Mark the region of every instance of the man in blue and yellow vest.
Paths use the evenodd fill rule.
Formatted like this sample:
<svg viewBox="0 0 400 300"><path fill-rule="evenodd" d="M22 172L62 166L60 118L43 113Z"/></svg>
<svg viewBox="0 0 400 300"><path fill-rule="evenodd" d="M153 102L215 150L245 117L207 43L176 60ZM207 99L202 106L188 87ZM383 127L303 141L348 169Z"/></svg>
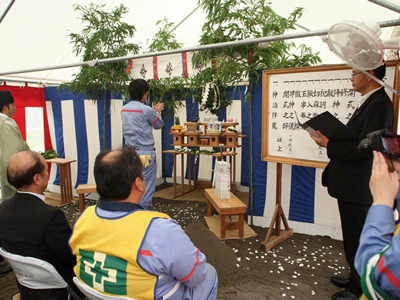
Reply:
<svg viewBox="0 0 400 300"><path fill-rule="evenodd" d="M130 297L138 300L149 299L216 299L218 280L217 274L214 268L206 262L206 257L193 244L180 226L166 214L143 209L139 204L141 198L146 189L146 185L143 176L141 161L135 151L130 148L119 150L102 152L97 156L94 167L94 174L97 187L97 191L101 198L96 206L89 206L75 223L69 244L78 261L73 271L81 281L104 294Z"/></svg>

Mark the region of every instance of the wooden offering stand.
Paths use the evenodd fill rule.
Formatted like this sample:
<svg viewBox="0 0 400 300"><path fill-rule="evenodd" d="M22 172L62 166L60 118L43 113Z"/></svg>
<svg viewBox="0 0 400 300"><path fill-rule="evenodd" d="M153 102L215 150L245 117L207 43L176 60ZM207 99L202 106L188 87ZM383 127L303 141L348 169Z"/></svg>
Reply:
<svg viewBox="0 0 400 300"><path fill-rule="evenodd" d="M240 132L225 131L226 128L238 125L240 123L234 122L229 123L220 123L223 130L223 132L212 130L208 128L208 123L186 123L183 125L187 126L187 131L182 133L186 136L188 136L187 144L193 146L207 146L205 140L208 138L209 142L208 146L219 147L221 143L226 147L238 147L238 138L243 137ZM171 132L174 136L182 132ZM203 130L200 130L200 126L203 126ZM182 145L182 143L175 143L178 145ZM200 141L202 138L203 142ZM178 139L175 140L178 141Z"/></svg>
<svg viewBox="0 0 400 300"><path fill-rule="evenodd" d="M221 132L208 128L209 123L184 123L187 129L185 132L177 131L171 131L170 134L173 135L173 142L172 146L181 147L219 147L219 152L211 154L218 160L224 160L229 156L229 162L231 165L231 190L234 194L236 190L235 180L236 164L236 148L242 147L238 142L238 138L247 137L239 132L227 131L229 132ZM187 154L190 155L188 164L189 170L189 191L196 189L196 183L195 176L196 172L193 155L191 153L175 151L176 150L167 150L162 152L173 154L174 160L174 198L178 197L186 193L183 188L183 176L184 172L183 167L183 154ZM177 155L181 155L182 193L178 195L176 192L176 163ZM218 124L220 128L225 129L231 126L235 126L239 124L235 122L225 123L219 122L213 124ZM194 189L191 188L191 179L194 183Z"/></svg>
<svg viewBox="0 0 400 300"><path fill-rule="evenodd" d="M238 143L238 138L246 137L239 132L228 131L216 132L208 129L208 123L183 123L187 128L186 132L171 131L170 134L173 135L173 146L191 146L198 147L203 146L220 147L222 143L224 147L231 148L241 147ZM228 123L221 123L221 125L224 130L229 127L234 127L240 123L234 122L230 122ZM200 126L204 126L202 130L200 130ZM185 142L185 137L187 138Z"/></svg>

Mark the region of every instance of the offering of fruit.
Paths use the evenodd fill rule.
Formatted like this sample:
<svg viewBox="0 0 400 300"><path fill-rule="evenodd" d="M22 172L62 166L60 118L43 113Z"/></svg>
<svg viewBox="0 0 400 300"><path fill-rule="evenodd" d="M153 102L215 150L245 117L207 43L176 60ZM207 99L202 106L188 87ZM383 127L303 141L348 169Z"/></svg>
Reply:
<svg viewBox="0 0 400 300"><path fill-rule="evenodd" d="M184 126L180 125L175 125L171 126L171 131L178 132L183 132L184 128Z"/></svg>
<svg viewBox="0 0 400 300"><path fill-rule="evenodd" d="M229 126L227 129L228 131L233 132L238 132L236 128L233 126Z"/></svg>

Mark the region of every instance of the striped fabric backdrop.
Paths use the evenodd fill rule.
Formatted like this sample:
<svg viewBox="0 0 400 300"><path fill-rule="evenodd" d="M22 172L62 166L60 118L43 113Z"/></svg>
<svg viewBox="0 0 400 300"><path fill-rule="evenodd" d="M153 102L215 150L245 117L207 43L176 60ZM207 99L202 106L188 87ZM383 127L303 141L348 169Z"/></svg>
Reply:
<svg viewBox="0 0 400 300"><path fill-rule="evenodd" d="M57 91L57 87L46 87L45 91L46 105L52 142L57 152L63 157L78 160L72 165L72 181L75 187L80 184L89 183L94 183L92 171L95 157L101 151L103 143L103 125L104 99L100 99L96 102L85 99L84 95L77 97L64 91ZM328 195L325 188L320 185L322 169L283 165L282 188L282 206L290 226L296 232L317 235L326 235L336 239L341 239L340 221L336 201ZM260 85L253 93L253 158L254 162L253 173L254 198L253 203L253 223L259 226L268 227L275 208L276 182L276 164L261 161L261 129L262 107L262 88ZM232 88L229 92L228 97L234 99L233 104L225 110L221 111L218 117L220 121L232 118L239 122L239 128L247 137L238 142L243 146L237 149L236 183L239 190L248 192L250 168L250 128L249 107L245 100L246 87L242 86L234 92ZM158 166L157 179L160 184L165 174L168 182L173 182L173 171L172 154L162 154L162 149L173 149L171 136L168 131L173 124L174 117L164 117L166 123L163 129L154 131L156 146ZM106 147L115 149L123 145L122 126L120 110L124 103L122 99L115 97L110 102L107 98L106 131ZM201 155L197 160L197 176L199 180L211 181L214 159L210 156ZM202 121L207 113L199 111L196 103L191 98L184 100L185 104L177 113L182 123L186 122L186 117L190 114L191 118L199 117ZM55 192L59 191L59 181L56 168L52 168L50 190ZM185 161L185 178L187 178L187 161ZM92 195L92 199L97 199L98 195ZM211 150L208 146L199 148ZM179 159L177 169L181 168ZM163 166L165 162L165 173L163 173Z"/></svg>
<svg viewBox="0 0 400 300"><path fill-rule="evenodd" d="M58 92L56 87L45 87L44 91L51 143L47 139L46 146L52 145L61 156L78 161L72 164L72 178L74 187L80 184L94 182L92 171L95 157L103 147L103 126L105 122L106 147L115 149L123 145L121 111L124 101L116 96L106 100L106 119L103 121L104 105L104 98L95 102L85 99L84 95L78 97L62 90ZM261 161L261 123L263 115L262 106L262 86L260 81L252 95L252 118L253 140L250 141L250 117L249 105L244 101L247 88L243 86L236 90L230 89L228 97L233 100L232 106L220 112L218 117L220 121L232 118L240 123L239 128L246 137L240 141L242 147L238 149L236 179L238 190L248 191L250 182L250 142L253 147L253 224L268 227L275 208L276 194L276 164ZM287 165L283 165L282 186L282 206L290 226L295 232L316 235L326 235L336 239L341 239L340 220L336 200L329 196L325 188L321 186L321 169ZM164 77L187 76L200 71L191 67L192 53L184 53L133 60L130 76L134 78L155 79ZM168 130L174 123L174 116L169 117L164 113L165 125L163 129L154 131L158 165L157 179L160 184L166 176L168 182L172 182L173 170L172 154L163 154L162 150L173 149L172 138ZM38 102L32 100L32 91L26 86L20 86L15 91L18 114L15 118L23 134L26 122L23 107L36 106ZM201 155L197 160L197 179L211 181L213 177L214 158ZM188 116L204 120L205 112L199 112L197 104L191 99L184 99L184 106L176 113L183 124ZM49 187L51 191L59 192L59 180L56 168L51 168L51 180ZM0 89L11 89L5 82ZM187 178L187 160L185 163L185 178ZM30 96L22 96L21 91ZM178 170L180 170L180 161L178 161ZM249 200L249 215L251 205ZM94 200L98 196L93 195ZM43 97L38 95L38 99Z"/></svg>
<svg viewBox="0 0 400 300"><path fill-rule="evenodd" d="M72 182L75 188L80 184L94 183L93 171L94 159L103 147L103 127L104 99L100 99L96 102L85 99L85 95L78 96L67 93L63 90L57 91L57 87L45 87L46 105L52 142L54 148L61 158L74 159L78 162L71 164ZM106 134L106 148L116 149L122 145L122 121L120 117L120 111L124 102L120 99L111 99L111 105L108 98L106 110L105 130ZM53 167L50 177L49 190L55 192L59 192L59 178ZM96 194L93 198L97 199Z"/></svg>
<svg viewBox="0 0 400 300"><path fill-rule="evenodd" d="M62 90L58 91L56 87L36 88L25 86L12 86L3 84L0 88L12 90L18 106L19 116L15 119L24 133L26 121L23 110L32 106L43 106L47 115L48 127L50 139L46 140L46 150L51 144L61 157L77 160L71 165L73 186L86 183L94 183L93 172L94 159L103 147L103 124L104 98L95 102L85 99L85 95L75 96ZM297 166L283 165L282 186L282 206L290 226L295 232L316 235L326 235L341 240L340 221L336 201L330 197L320 183L322 170ZM276 164L261 161L262 86L259 86L253 93L252 109L253 113L253 186L254 190L253 211L253 223L259 226L268 227L275 208L276 182ZM219 114L219 120L233 119L239 122L239 128L246 137L239 142L243 146L237 149L238 154L237 158L236 179L238 190L247 191L250 177L250 122L249 105L244 101L247 88L243 86L238 89L229 91L228 97L235 100L231 106ZM160 184L165 176L168 182L172 182L173 170L172 155L162 153L162 149L172 149L172 137L169 133L169 129L173 124L174 117L165 118L165 128L154 131L156 143L158 166L157 179ZM105 127L107 148L115 149L123 145L122 126L120 110L125 102L119 97L115 97L111 100L107 99ZM212 181L213 158L201 155L197 161L198 180ZM204 118L206 112L199 112L196 104L190 99L183 100L185 105L176 113L183 124L187 116ZM60 192L57 168L52 166L49 189L54 192ZM35 95L37 101L24 97ZM98 195L91 195L90 198L97 199ZM181 169L179 160L177 169ZM188 165L185 160L185 170Z"/></svg>

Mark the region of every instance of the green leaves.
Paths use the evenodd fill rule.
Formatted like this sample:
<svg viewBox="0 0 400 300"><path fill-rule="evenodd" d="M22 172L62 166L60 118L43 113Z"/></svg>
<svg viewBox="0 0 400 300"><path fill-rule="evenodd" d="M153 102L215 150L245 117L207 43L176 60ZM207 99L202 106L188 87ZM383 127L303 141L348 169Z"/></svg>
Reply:
<svg viewBox="0 0 400 300"><path fill-rule="evenodd" d="M175 33L173 33L173 27L174 23L169 21L165 18L157 21L156 25L160 25L159 30L152 39L152 41L148 48L148 52L164 51L169 50L182 48L183 44L178 42L175 37Z"/></svg>
<svg viewBox="0 0 400 300"><path fill-rule="evenodd" d="M179 77L172 77L170 78L162 78L158 80L149 80L149 84L150 88L148 97L153 103L153 104L161 102L164 103L164 107L170 116L177 112L178 108L185 106L182 101L184 98L191 96L189 89L187 87L187 78Z"/></svg>
<svg viewBox="0 0 400 300"><path fill-rule="evenodd" d="M164 103L166 110L170 116L175 113L178 109L184 105L181 100L189 96L189 91L186 87L187 83L188 83L187 78L179 77L169 77L165 78L161 78L158 80L149 80L149 84L150 88L148 97L152 100L153 104L160 102ZM183 44L178 42L175 37L175 35L172 31L173 23L165 18L157 21L156 25L160 25L159 30L152 39L152 43L148 46L148 52L155 52L182 48Z"/></svg>
<svg viewBox="0 0 400 300"><path fill-rule="evenodd" d="M129 54L138 54L140 47L136 44L127 42L126 39L133 37L136 30L134 26L121 21L122 15L128 12L128 9L122 4L109 13L104 11L105 4L100 6L91 2L89 6L75 5L75 11L81 12L81 20L86 25L81 34L75 33L70 33L71 42L73 45L73 51L77 56L82 55L83 61L93 61L102 59L127 56ZM121 61L102 64L97 64L93 66L83 65L70 83L61 84L58 89L64 88L76 94L82 94L86 92L87 97L95 101L102 96L104 97L104 121L106 118L106 95L109 94L113 96L117 93L124 97L130 96L127 84L130 79L126 72L127 62ZM106 149L106 137L105 122L103 122L103 149Z"/></svg>
<svg viewBox="0 0 400 300"><path fill-rule="evenodd" d="M51 148L49 149L44 152L39 151L39 154L43 156L44 159L48 159L60 157L58 156L60 155L56 153L54 149Z"/></svg>
<svg viewBox="0 0 400 300"><path fill-rule="evenodd" d="M128 12L128 8L121 4L112 11L108 12L103 11L105 5L98 5L91 2L89 6L75 5L75 11L81 12L81 20L86 25L81 33L71 33L70 36L73 47L73 51L77 56L82 55L83 61L89 61L109 58L126 56L129 54L138 54L140 49L138 45L133 43L129 43L125 40L133 38L134 34L136 30L134 26L122 21L122 16ZM69 83L62 84L59 88L65 88L77 94L81 94L85 92L89 98L95 100L105 93L109 93L113 95L117 93L127 97L129 93L127 85L130 79L126 71L127 63L122 61L91 66L83 65L73 80Z"/></svg>
<svg viewBox="0 0 400 300"><path fill-rule="evenodd" d="M250 81L258 76L256 70L305 66L315 64L321 61L317 54L313 53L311 48L301 45L298 49L293 42L275 41L269 43L246 45L200 51L195 53L192 61L195 66L200 63L207 64L216 62L214 68L200 73L195 80L199 83L203 80L203 84L212 80L227 85L236 85L244 81ZM281 17L272 10L267 0L204 0L201 5L206 15L206 22L203 27L203 33L199 41L201 45L246 39L251 39L269 36L281 35L290 30L295 30L295 22L302 16L302 8L297 8L286 18Z"/></svg>
<svg viewBox="0 0 400 300"><path fill-rule="evenodd" d="M190 78L166 78L151 82L149 96L154 103L163 102L172 113L183 104L179 100L194 94L196 100L201 102L204 85L213 81L220 92L216 99L215 91L211 91L201 110L208 110L214 114L231 103L232 99L226 99L226 86L236 86L244 81L250 83L259 77L257 70L307 66L321 62L318 53L313 53L311 49L302 44L298 47L292 42L277 40L269 43L236 46L227 48L212 49L195 52L192 61L193 66L209 66ZM278 15L271 9L267 0L202 0L201 6L207 16L203 28L203 33L198 42L202 45L285 34L289 30L295 30L295 22L302 16L302 8L296 8L286 19ZM139 53L140 47L136 44L126 42L134 37L136 27L122 21L122 16L129 11L122 3L108 13L103 10L105 6L91 3L89 6L75 5L75 10L81 14L81 19L85 26L81 33L70 33L74 53L85 61L91 61ZM86 92L88 97L95 100L106 93L118 93L125 97L129 95L127 84L130 78L126 72L127 62L120 61L92 66L82 66L74 79L70 82L60 86L79 94ZM173 31L174 23L165 18L158 21L159 30L151 39L148 51L155 52L181 48L183 44L178 42Z"/></svg>
<svg viewBox="0 0 400 300"><path fill-rule="evenodd" d="M191 148L174 148L174 151L179 152L190 154L192 154L195 158L199 155L201 154L206 155L211 155L215 153L216 153L220 152L216 150L201 150L197 148L193 147Z"/></svg>

